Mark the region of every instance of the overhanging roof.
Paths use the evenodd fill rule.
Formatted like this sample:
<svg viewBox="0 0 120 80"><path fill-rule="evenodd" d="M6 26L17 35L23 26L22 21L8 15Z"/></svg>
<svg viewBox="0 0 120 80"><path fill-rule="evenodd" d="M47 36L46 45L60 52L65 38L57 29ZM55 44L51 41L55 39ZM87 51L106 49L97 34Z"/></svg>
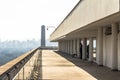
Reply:
<svg viewBox="0 0 120 80"><path fill-rule="evenodd" d="M57 41L63 39L68 39L80 37L87 36L83 34L87 34L83 32L86 32L84 31L90 32L92 30L94 33L93 29L94 31L97 27L98 26L103 26L110 23L114 21L119 21L119 17L118 19L119 13L119 0L91 0L93 1L87 0L82 0L82 2L79 2L75 7L67 16L58 27L51 35L50 37L50 41ZM91 36L92 35L95 36L95 35L91 33ZM79 32L79 37L78 35ZM109 5L108 3L109 1ZM87 33L89 34L90 34L90 33Z"/></svg>

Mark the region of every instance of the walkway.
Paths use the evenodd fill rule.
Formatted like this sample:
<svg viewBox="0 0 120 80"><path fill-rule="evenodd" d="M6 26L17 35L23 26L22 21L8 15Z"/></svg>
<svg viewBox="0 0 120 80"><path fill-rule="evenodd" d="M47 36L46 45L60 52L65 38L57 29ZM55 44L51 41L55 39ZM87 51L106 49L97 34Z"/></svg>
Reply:
<svg viewBox="0 0 120 80"><path fill-rule="evenodd" d="M42 62L41 71L40 69L41 76L43 80L120 80L120 72L115 71L111 71L109 68L97 66L95 63L91 63L87 61L83 61L77 58L73 58L70 56L66 54L64 54L60 52L55 52L48 50L43 50L42 53Z"/></svg>

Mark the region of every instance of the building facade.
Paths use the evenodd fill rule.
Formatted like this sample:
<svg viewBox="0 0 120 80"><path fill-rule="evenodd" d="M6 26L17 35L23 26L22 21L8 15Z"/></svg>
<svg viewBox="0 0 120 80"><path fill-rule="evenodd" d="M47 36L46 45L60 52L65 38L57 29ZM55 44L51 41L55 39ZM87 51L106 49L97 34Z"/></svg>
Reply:
<svg viewBox="0 0 120 80"><path fill-rule="evenodd" d="M59 51L61 51L77 57L81 59L95 62L99 65L107 66L113 70L120 70L120 0L80 0L76 6L73 9L66 17L58 27L51 35L50 37L50 41L55 41L59 43Z"/></svg>

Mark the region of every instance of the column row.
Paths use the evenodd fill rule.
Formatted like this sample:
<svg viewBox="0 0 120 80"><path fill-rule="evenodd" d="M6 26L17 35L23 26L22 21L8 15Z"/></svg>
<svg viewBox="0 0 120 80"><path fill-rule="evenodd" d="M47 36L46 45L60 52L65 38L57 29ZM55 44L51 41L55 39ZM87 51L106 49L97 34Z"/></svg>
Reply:
<svg viewBox="0 0 120 80"><path fill-rule="evenodd" d="M87 41L87 38L83 38L81 39L67 40L63 41L59 41L59 51L66 53L74 57L77 57L81 59L86 60L86 59L90 61L93 61L93 38L88 38L88 39ZM87 42L88 41L89 41L88 45Z"/></svg>

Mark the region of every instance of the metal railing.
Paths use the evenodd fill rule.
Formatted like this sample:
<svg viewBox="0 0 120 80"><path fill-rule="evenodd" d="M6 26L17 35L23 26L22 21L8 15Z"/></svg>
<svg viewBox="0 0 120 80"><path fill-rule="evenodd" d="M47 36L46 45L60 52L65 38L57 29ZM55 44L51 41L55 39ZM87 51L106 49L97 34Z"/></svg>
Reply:
<svg viewBox="0 0 120 80"><path fill-rule="evenodd" d="M42 70L41 66L42 62L42 50L57 50L57 47L53 47L49 46L50 47L40 47L32 50L27 53L26 53L23 55L9 62L2 66L0 66L0 80L37 80L42 78L42 73L41 75Z"/></svg>
<svg viewBox="0 0 120 80"><path fill-rule="evenodd" d="M13 60L2 66L0 66L0 80L24 80L29 79L34 66L37 62L38 54L36 52L38 49L39 48L32 50L29 52Z"/></svg>

